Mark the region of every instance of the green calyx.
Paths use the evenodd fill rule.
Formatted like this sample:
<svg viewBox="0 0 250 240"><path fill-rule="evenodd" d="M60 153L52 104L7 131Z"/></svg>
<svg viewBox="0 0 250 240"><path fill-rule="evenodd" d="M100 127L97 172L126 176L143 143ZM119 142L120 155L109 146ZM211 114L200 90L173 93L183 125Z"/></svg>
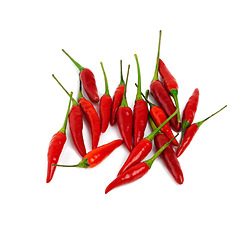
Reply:
<svg viewBox="0 0 250 240"><path fill-rule="evenodd" d="M58 132L61 132L65 134L66 133L66 129L68 117L70 109L71 103L73 92L70 93L70 98L67 111L63 126Z"/></svg>
<svg viewBox="0 0 250 240"><path fill-rule="evenodd" d="M126 97L127 86L129 73L130 65L128 65L127 75L126 80L124 92L122 101L120 107L128 107L128 105ZM122 65L121 68L121 78L123 74L122 73Z"/></svg>
<svg viewBox="0 0 250 240"><path fill-rule="evenodd" d="M53 73L52 76L57 82L66 93L69 97L70 95L70 94L59 81L54 75ZM72 96L72 106L78 105L78 104L74 98Z"/></svg>
<svg viewBox="0 0 250 240"><path fill-rule="evenodd" d="M179 134L178 132L177 135L168 142L161 147L155 154L153 157L145 161L144 161L149 167L150 169L155 159L165 150L168 146Z"/></svg>
<svg viewBox="0 0 250 240"><path fill-rule="evenodd" d="M158 80L158 75L159 61L160 50L161 38L161 29L159 32L159 39L158 48L157 57L155 70L153 80L152 78L152 83L154 80Z"/></svg>
<svg viewBox="0 0 250 240"><path fill-rule="evenodd" d="M80 72L85 68L83 67L77 62L63 49L62 50L71 60L79 70Z"/></svg>
<svg viewBox="0 0 250 240"><path fill-rule="evenodd" d="M75 165L66 165L52 164L52 166L65 167L74 167L83 168L87 168L91 165L89 164L87 159L83 158L82 161Z"/></svg>
<svg viewBox="0 0 250 240"><path fill-rule="evenodd" d="M103 64L104 63L100 62L104 76L105 84L105 93L103 94L110 96L109 91L108 83L106 74L104 69Z"/></svg>
<svg viewBox="0 0 250 240"><path fill-rule="evenodd" d="M178 96L177 98L178 94L178 89L172 89L171 88L170 93L174 99L175 105L176 105L176 109L180 108L179 107ZM178 112L177 116L177 120L180 124L181 121L180 116L180 112Z"/></svg>
<svg viewBox="0 0 250 240"><path fill-rule="evenodd" d="M141 88L141 76L139 64L138 58L136 54L134 55L136 60L137 65L138 77L138 82L137 89L136 100L138 100L142 99Z"/></svg>
<svg viewBox="0 0 250 240"><path fill-rule="evenodd" d="M155 136L164 125L168 122L178 113L179 109L178 109L168 118L157 128L149 135L145 138L152 142L152 140L153 140Z"/></svg>

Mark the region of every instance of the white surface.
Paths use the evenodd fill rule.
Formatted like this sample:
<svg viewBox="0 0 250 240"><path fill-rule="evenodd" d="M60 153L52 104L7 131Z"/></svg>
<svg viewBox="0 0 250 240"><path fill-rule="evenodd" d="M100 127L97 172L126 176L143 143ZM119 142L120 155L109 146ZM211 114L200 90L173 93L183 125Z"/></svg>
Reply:
<svg viewBox="0 0 250 240"><path fill-rule="evenodd" d="M0 52L1 106L1 197L0 213L1 224L0 239L89 239L172 239L249 239L249 166L249 86L249 63L250 57L249 14L248 1L140 1L129 1L122 2L114 1L10 1L3 1L0 5L1 39ZM74 169L58 168L51 183L46 184L47 150L51 137L62 125L68 102L68 98L51 76L52 72L76 97L78 89L78 71L60 49L63 48L82 65L90 68L95 74L100 97L104 92L104 79L99 62L103 60L112 96L120 80L119 60L123 59L125 76L128 62L131 66L128 88L128 105L133 106L136 90L133 84L138 80L134 56L137 52L141 68L143 92L147 89L153 76L158 42L158 32L161 28L162 32L161 56L178 82L180 107L184 107L186 102L196 87L200 89L200 100L195 121L200 121L226 104L227 108L201 127L189 148L179 159L184 173L185 182L181 187L176 184L158 159L147 175L135 183L118 188L105 195L105 187L112 181L128 154L125 147L120 147L101 164L94 169ZM69 139L60 158L60 163L69 164L77 163L80 159L73 148L69 133ZM108 131L100 137L100 145L119 137L118 129L109 127ZM84 132L87 150L91 144L86 126Z"/></svg>

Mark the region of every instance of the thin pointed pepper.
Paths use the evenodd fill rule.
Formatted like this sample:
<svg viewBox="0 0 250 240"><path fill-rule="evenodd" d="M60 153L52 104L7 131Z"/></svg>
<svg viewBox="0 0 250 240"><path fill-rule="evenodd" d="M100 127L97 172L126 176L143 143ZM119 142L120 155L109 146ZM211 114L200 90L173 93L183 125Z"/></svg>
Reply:
<svg viewBox="0 0 250 240"><path fill-rule="evenodd" d="M195 113L196 113L199 99L199 90L200 89L196 88L193 93L191 97L189 99L183 111L182 122L182 138L183 138L185 130L191 125L194 119Z"/></svg>
<svg viewBox="0 0 250 240"><path fill-rule="evenodd" d="M162 159L164 164L174 179L178 184L182 184L184 182L184 178L179 161L178 160L175 152L170 144L161 154L160 156ZM154 143L157 151L166 143L169 142L169 138L164 134L162 132L158 132L154 139ZM150 117L149 116L149 121L154 131L157 128L152 118Z"/></svg>
<svg viewBox="0 0 250 240"><path fill-rule="evenodd" d="M53 178L56 167L57 166L52 166L52 164L57 164L59 160L59 158L63 148L66 141L66 130L67 122L71 104L72 96L73 93L71 92L67 111L63 126L62 127L56 134L54 134L50 142L47 155L48 160L47 175L46 183L49 183L52 179Z"/></svg>
<svg viewBox="0 0 250 240"><path fill-rule="evenodd" d="M92 144L92 149L96 148L98 145L99 140L101 132L100 127L100 120L96 111L92 103L85 98L83 96L81 92L81 81L79 81L79 88L78 99L78 103L90 127L91 132ZM69 95L69 92L61 85L57 79L56 79L59 84L66 93L67 94ZM80 123L78 123L79 125L79 131L80 129Z"/></svg>
<svg viewBox="0 0 250 240"><path fill-rule="evenodd" d="M104 133L107 129L110 121L111 111L112 99L110 96L109 91L107 78L103 65L102 61L101 64L100 62L103 71L105 83L105 92L103 96L101 97L100 102L99 111L100 115L101 127L101 132Z"/></svg>
<svg viewBox="0 0 250 240"><path fill-rule="evenodd" d="M83 87L89 98L91 102L95 103L99 102L99 98L94 75L90 69L82 67L79 63L77 63L63 48L62 51L66 54L79 70L80 72L79 76L81 81L83 85Z"/></svg>
<svg viewBox="0 0 250 240"><path fill-rule="evenodd" d="M134 107L133 112L133 132L134 146L136 146L140 140L144 137L144 132L147 124L148 116L148 112L147 103L142 99L141 90L141 77L139 64L138 59L136 54L135 53L136 64L137 62L138 80L138 84L136 98Z"/></svg>
<svg viewBox="0 0 250 240"><path fill-rule="evenodd" d="M72 106L70 110L68 120L69 118L69 125L72 138L74 144L78 152L82 157L86 154L86 150L85 146L82 132L83 128L83 115L81 109L79 105L73 97L72 98ZM65 90L66 90L57 78L52 74L53 77L61 87ZM66 91L66 92L70 97L70 94Z"/></svg>
<svg viewBox="0 0 250 240"><path fill-rule="evenodd" d="M155 105L151 102L148 100L148 96L149 90L146 90L146 96L142 95L148 104L149 104L150 108L150 115L155 123L158 128L167 118L167 116L163 110L159 107ZM161 129L162 132L170 139L171 139L175 136L174 135L170 127L169 121L168 123L164 125ZM177 140L175 138L172 142L173 145L178 146L179 146L179 144Z"/></svg>
<svg viewBox="0 0 250 240"><path fill-rule="evenodd" d="M184 136L181 144L178 148L176 154L178 158L185 150L188 147L196 133L201 125L210 118L224 109L224 108L228 106L226 104L225 106L216 112L205 119L199 122L191 124L186 130L184 134Z"/></svg>
<svg viewBox="0 0 250 240"><path fill-rule="evenodd" d="M169 122L171 118L175 116L179 110L178 109L167 119L156 129L150 134L146 137L139 141L139 142L133 149L129 155L127 159L119 171L117 176L121 175L122 173L134 165L142 161L150 152L152 148L152 141L157 133L158 133L163 126Z"/></svg>
<svg viewBox="0 0 250 240"><path fill-rule="evenodd" d="M110 123L112 127L115 124L116 120L116 115L117 111L121 104L123 98L125 87L125 83L123 78L122 71L121 73L120 82L114 94L112 103L111 116ZM122 60L120 60L120 65L122 70Z"/></svg>
<svg viewBox="0 0 250 240"><path fill-rule="evenodd" d="M88 123L90 127L91 132L92 144L92 149L95 149L98 145L101 133L101 129L100 120L96 110L91 102L84 98L81 91L81 81L79 81L80 84L79 89L78 102Z"/></svg>
<svg viewBox="0 0 250 240"><path fill-rule="evenodd" d="M96 166L102 162L105 159L117 148L122 145L123 141L120 139L118 139L111 142L98 147L91 151L87 153L79 163L75 165L57 165L55 166L65 167L69 167L88 168L92 168Z"/></svg>
<svg viewBox="0 0 250 240"><path fill-rule="evenodd" d="M167 116L169 116L177 109L174 104L169 94L162 83L158 78L159 58L160 50L161 36L161 32L160 30L159 38L158 49L157 58L154 76L151 82L150 87L150 91L155 100L156 100L162 109L163 109ZM176 115L175 117L171 119L170 124L171 127L174 131L179 132L180 130L181 125L180 122L179 123Z"/></svg>
<svg viewBox="0 0 250 240"><path fill-rule="evenodd" d="M126 90L127 86L128 78L129 73L130 65L128 65L127 75L125 88L124 92L123 99L119 108L117 111L116 118L117 116L117 123L119 130L121 136L128 150L131 152L133 148L132 136L133 118L133 114L131 109L128 105L126 98ZM121 76L122 74L122 67L121 69Z"/></svg>
<svg viewBox="0 0 250 240"><path fill-rule="evenodd" d="M172 138L169 142L164 145L157 151L153 157L145 161L141 162L140 162L127 170L120 175L108 185L105 191L105 195L106 194L113 189L117 187L125 184L130 183L137 180L142 177L148 172L156 158L162 153L171 142L173 140ZM174 137L177 137L178 133L177 135Z"/></svg>
<svg viewBox="0 0 250 240"><path fill-rule="evenodd" d="M167 90L171 95L174 99L176 108L179 108L178 95L178 85L176 80L172 75L164 63L160 58L159 61L159 73L163 81L164 85ZM180 112L179 114L178 112L177 117L178 122L180 122Z"/></svg>

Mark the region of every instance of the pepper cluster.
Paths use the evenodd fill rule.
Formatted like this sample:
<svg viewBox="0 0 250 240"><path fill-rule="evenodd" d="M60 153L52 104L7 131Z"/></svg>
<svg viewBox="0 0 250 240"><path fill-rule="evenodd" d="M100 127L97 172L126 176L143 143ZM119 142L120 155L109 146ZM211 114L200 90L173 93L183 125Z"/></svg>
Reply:
<svg viewBox="0 0 250 240"><path fill-rule="evenodd" d="M116 90L112 100L109 91L107 78L102 61L101 66L104 75L105 85L105 94L99 99L95 78L91 70L83 67L72 58L66 51L62 50L71 60L79 70L79 91L77 101L72 96L72 94L67 91L54 75L52 76L70 97L67 112L63 126L52 138L49 145L48 153L47 184L51 181L55 172L56 166L65 167L91 168L97 165L110 155L113 151L124 143L129 152L127 159L119 171L116 178L107 186L105 193L106 193L118 186L135 181L145 175L151 167L157 157L161 156L162 160L174 179L178 184L182 184L184 180L183 173L178 158L186 149L191 142L198 129L203 123L226 107L226 105L218 111L201 121L193 123L199 100L199 90L196 88L187 103L182 113L182 119L180 112L178 98L178 85L176 80L172 75L164 63L160 58L161 30L159 36L158 51L154 75L150 85L150 91L147 90L145 96L141 91L141 76L139 63L137 55L134 55L136 62L138 74L137 92L133 111L128 105L126 97L126 92L130 66L128 66L126 81L123 80L122 61L120 61L120 69L121 73L120 82ZM66 140L66 130L67 120L69 123L69 127L73 142L82 159L77 165L59 165L58 161ZM100 135L108 130L109 122L112 127L116 122L122 139L118 139L98 147ZM86 152L82 131L83 127L83 117L85 117L90 128L92 140L92 150L87 153ZM147 160L144 160L152 149L152 143L153 139L157 151L153 157ZM144 133L149 121L153 130L149 135L145 137ZM148 98L149 92L157 104L149 102ZM99 115L93 104L99 104ZM181 137L179 143L177 140L178 132L181 132ZM87 95L88 99L83 96L82 87ZM173 131L177 133L175 136Z"/></svg>

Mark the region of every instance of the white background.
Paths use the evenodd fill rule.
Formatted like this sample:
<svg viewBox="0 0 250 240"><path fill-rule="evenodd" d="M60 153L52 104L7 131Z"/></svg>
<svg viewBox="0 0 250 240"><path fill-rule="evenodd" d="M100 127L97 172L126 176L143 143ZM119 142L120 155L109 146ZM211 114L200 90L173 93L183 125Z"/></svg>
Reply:
<svg viewBox="0 0 250 240"><path fill-rule="evenodd" d="M249 25L250 19L248 1L129 1L25 1L2 1L0 5L1 42L0 46L1 132L1 168L0 177L1 183L0 214L1 224L0 239L96 239L250 239L249 226L250 211L249 206L249 118L250 46ZM133 107L136 91L134 84L137 80L137 74L134 54L137 53L141 68L143 92L148 88L154 72L158 39L158 32L162 29L161 57L177 80L179 85L179 102L182 109L195 88L200 89L200 99L195 121L200 121L226 104L228 107L201 127L190 146L179 159L184 175L184 184L180 186L175 183L159 159L155 161L150 172L137 182L115 189L106 195L103 193L106 187L114 178L128 155L128 151L122 146L112 153L109 158L93 169L58 168L51 183L46 184L47 152L49 142L53 134L61 128L69 99L52 78L53 73L77 98L78 84L78 71L61 50L63 48L82 65L91 69L95 74L100 97L104 92L104 81L99 61L103 62L109 80L110 92L112 96L120 80L119 60L123 59L125 76L127 64L131 64L128 88L128 104ZM73 164L80 161L80 157L75 151L67 128L68 140L61 155L60 163ZM116 125L101 136L100 145L120 137ZM90 151L91 141L86 124L84 131L86 147ZM152 131L148 125L146 133ZM153 150L148 157L153 156Z"/></svg>

